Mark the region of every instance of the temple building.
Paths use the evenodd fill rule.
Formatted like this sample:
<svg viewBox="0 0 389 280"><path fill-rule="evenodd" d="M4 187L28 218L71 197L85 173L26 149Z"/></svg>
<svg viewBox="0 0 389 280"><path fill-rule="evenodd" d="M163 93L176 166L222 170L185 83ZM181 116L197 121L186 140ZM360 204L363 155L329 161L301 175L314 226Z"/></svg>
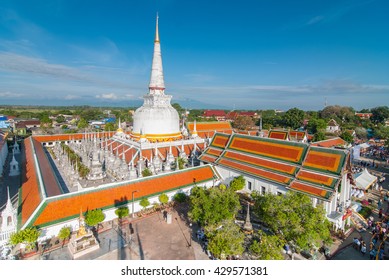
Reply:
<svg viewBox="0 0 389 280"><path fill-rule="evenodd" d="M141 209L139 202L144 198L148 198L151 205L158 202L158 196L162 193L166 193L170 200L177 193L189 194L193 186L211 187L221 183L228 184L235 176L244 175L246 179L245 192L257 191L264 193L284 194L288 191L301 192L311 197L313 205L324 205L328 219L333 222L336 228L343 228L349 220L345 218L346 209L351 206L350 197L351 186L347 176L349 172L349 155L347 151L311 146L305 142L305 133L289 135L273 132L274 138L286 137L297 138L296 142L234 133L229 122L191 123L184 124L181 128L178 113L170 104L172 96L165 94L165 88L157 18L149 92L144 97L144 104L134 113L134 124L132 132L126 132L122 129L119 120L119 129L115 132L96 132L56 135L35 135L24 140L21 146L14 149L13 153L22 152L23 160L19 163L15 160L10 161L15 170L9 176L20 176L17 172L21 172L22 184L19 191L19 204L17 208L17 230L36 225L42 230L41 240L56 236L62 227L69 226L75 231L79 230L80 209L102 209L105 215L105 222L117 218L115 211L118 207L128 207L133 214ZM6 144L0 142L0 164L4 164L4 159L8 150Z"/></svg>
<svg viewBox="0 0 389 280"><path fill-rule="evenodd" d="M305 143L237 134L216 133L210 144L201 156L200 160L211 164L221 176L223 182L227 184L236 176L243 175L246 180L245 191L249 192L256 191L260 193L285 194L288 190L306 194L310 197L314 206L323 205L328 218L334 225L334 229L344 229L346 224L350 223L348 215L350 207L356 209L357 205L351 203L351 171L350 154L348 150L333 149L317 147Z"/></svg>

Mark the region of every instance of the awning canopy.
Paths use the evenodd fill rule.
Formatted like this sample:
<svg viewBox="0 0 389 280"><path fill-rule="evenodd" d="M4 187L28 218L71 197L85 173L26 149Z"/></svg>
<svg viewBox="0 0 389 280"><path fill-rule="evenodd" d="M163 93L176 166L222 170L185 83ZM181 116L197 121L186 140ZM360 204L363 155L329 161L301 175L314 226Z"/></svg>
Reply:
<svg viewBox="0 0 389 280"><path fill-rule="evenodd" d="M360 173L356 174L355 177L356 187L365 190L367 189L375 183L377 182L377 177L369 173L367 169L365 169Z"/></svg>

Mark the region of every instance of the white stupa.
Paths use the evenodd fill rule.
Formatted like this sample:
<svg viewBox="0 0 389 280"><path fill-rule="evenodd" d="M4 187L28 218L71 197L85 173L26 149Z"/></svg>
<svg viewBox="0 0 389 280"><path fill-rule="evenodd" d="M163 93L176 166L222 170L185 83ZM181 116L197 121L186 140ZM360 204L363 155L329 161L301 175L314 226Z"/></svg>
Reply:
<svg viewBox="0 0 389 280"><path fill-rule="evenodd" d="M164 93L165 88L162 63L161 51L158 28L158 16L157 14L156 27L156 31L154 45L154 50L149 88L149 93L144 96L144 104L135 111L133 119L134 122L133 127L132 136L137 139L146 139L151 142L155 142L176 140L182 137L179 126L179 117L177 112L170 104L172 96Z"/></svg>
<svg viewBox="0 0 389 280"><path fill-rule="evenodd" d="M10 163L10 167L9 176L16 176L20 175L20 170L19 165L16 159L15 160L15 156L13 152L13 157Z"/></svg>

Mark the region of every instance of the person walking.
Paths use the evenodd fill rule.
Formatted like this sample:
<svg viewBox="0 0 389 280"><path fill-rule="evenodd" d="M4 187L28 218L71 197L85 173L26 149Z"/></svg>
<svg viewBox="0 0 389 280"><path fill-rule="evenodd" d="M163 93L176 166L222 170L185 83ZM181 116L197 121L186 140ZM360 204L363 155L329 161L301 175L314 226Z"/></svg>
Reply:
<svg viewBox="0 0 389 280"><path fill-rule="evenodd" d="M362 255L364 256L366 252L367 248L366 247L366 243L364 242L362 242L361 251Z"/></svg>
<svg viewBox="0 0 389 280"><path fill-rule="evenodd" d="M374 260L376 257L377 252L376 251L374 247L370 252L370 260Z"/></svg>

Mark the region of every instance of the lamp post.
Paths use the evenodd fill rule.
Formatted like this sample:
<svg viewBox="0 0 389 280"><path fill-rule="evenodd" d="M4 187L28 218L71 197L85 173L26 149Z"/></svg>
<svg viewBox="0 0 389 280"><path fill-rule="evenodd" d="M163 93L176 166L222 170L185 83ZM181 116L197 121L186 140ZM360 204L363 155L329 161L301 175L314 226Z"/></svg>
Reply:
<svg viewBox="0 0 389 280"><path fill-rule="evenodd" d="M138 190L134 190L133 192L132 190L132 218L134 218L134 193L138 192Z"/></svg>

